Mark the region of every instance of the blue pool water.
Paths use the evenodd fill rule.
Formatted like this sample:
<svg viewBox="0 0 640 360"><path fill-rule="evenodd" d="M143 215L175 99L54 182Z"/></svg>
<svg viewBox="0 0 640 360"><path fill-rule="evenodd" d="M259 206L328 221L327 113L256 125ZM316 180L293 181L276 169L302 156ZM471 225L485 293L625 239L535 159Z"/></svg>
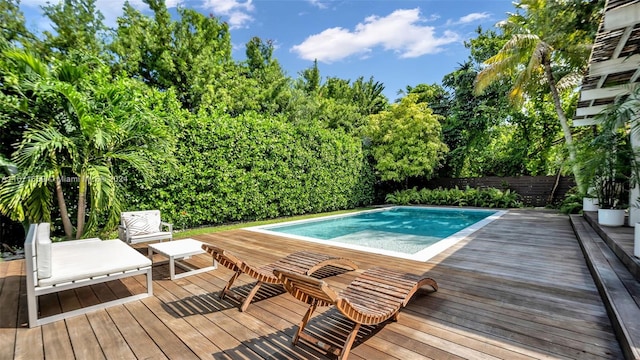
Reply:
<svg viewBox="0 0 640 360"><path fill-rule="evenodd" d="M395 207L384 210L369 211L346 216L331 217L323 219L260 227L267 232L288 235L298 238L326 243L351 245L357 248L372 248L402 254L416 254L446 238L459 233L465 229L494 215L499 212L492 210L480 210L441 208L411 207Z"/></svg>

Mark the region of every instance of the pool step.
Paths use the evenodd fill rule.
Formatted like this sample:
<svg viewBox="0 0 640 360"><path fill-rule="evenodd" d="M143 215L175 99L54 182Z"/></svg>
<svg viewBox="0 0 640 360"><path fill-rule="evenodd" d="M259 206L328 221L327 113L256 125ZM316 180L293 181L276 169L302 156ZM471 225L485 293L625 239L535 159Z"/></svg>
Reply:
<svg viewBox="0 0 640 360"><path fill-rule="evenodd" d="M593 278L602 298L626 359L635 359L640 360L640 312L640 284L631 274L627 268L589 223L580 215L570 215L570 221L580 245Z"/></svg>

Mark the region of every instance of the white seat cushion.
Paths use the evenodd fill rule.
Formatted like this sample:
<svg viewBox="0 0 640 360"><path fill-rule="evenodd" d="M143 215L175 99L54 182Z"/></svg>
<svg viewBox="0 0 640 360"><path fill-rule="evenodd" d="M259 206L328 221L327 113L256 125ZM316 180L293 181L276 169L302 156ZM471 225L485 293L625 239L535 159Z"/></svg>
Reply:
<svg viewBox="0 0 640 360"><path fill-rule="evenodd" d="M36 257L37 275L38 279L44 279L52 277L52 242L50 238L50 223L41 223L37 225L36 238Z"/></svg>
<svg viewBox="0 0 640 360"><path fill-rule="evenodd" d="M147 241L164 239L168 239L172 238L172 233L168 232L156 232L152 233L144 234L133 236L131 236L131 241L134 242Z"/></svg>
<svg viewBox="0 0 640 360"><path fill-rule="evenodd" d="M63 243L56 243L52 245L52 265L55 270L50 278L39 280L39 286L46 286L86 279L97 276L117 273L129 270L133 270L151 266L151 260L126 244L119 240L91 241L78 240L72 245Z"/></svg>

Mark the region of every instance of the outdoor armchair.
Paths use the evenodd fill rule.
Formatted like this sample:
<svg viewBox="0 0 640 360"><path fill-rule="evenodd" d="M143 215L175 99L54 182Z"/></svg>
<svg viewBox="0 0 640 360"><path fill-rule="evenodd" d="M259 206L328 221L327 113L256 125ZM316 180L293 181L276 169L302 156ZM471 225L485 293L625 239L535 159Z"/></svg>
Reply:
<svg viewBox="0 0 640 360"><path fill-rule="evenodd" d="M161 221L161 214L159 210L146 210L144 211L121 212L121 223L118 230L119 238L126 243L133 244L158 240L172 240L172 235L173 229L172 224Z"/></svg>

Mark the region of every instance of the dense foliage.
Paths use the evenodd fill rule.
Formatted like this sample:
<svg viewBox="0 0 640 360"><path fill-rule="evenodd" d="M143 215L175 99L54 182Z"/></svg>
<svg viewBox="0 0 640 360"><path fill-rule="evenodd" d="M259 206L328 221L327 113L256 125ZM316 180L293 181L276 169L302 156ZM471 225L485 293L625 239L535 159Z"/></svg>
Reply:
<svg viewBox="0 0 640 360"><path fill-rule="evenodd" d="M179 228L234 221L260 219L349 208L371 203L374 178L359 140L340 132L327 130L316 124L296 126L282 119L251 113L247 113L237 117L221 114L188 118L181 125L177 143L176 156L179 160L177 165L166 164L156 174L157 180L148 185L134 181L129 183L129 203L134 208L158 208Z"/></svg>
<svg viewBox="0 0 640 360"><path fill-rule="evenodd" d="M28 31L17 0L0 0L0 171L7 176L0 186L0 214L22 222L51 221L68 237L85 237L113 229L119 211L158 208L177 228L346 208L372 203L375 188L407 188L409 181L437 176L538 175L561 172L567 153L561 142L564 123L557 118L574 107L577 99L567 79L586 64L585 47L593 37L602 0L522 0L500 29L485 31L478 29L476 38L468 40L469 59L439 84L409 86L392 105L383 94L384 85L366 73L355 79L323 77L316 61L293 78L286 74L274 56L274 42L255 37L246 44L244 61L234 59L229 25L214 16L206 16L194 9L179 7L176 14L170 13L163 0L143 0L152 13L150 17L127 2L113 30L105 25L96 0L63 0L42 7L52 29L36 35ZM514 67L492 66L514 54L521 60L533 55L531 64L543 65L522 76L523 63L505 61ZM512 206L465 193L458 196L471 206ZM515 47L527 32L545 52L531 53L531 42ZM511 89L523 95L515 108L505 95Z"/></svg>
<svg viewBox="0 0 640 360"><path fill-rule="evenodd" d="M392 180L401 182L413 177L421 176L427 178L431 177L447 151L447 147L440 139L441 126L439 122L440 116L435 115L425 102L419 102L416 94L411 94L392 106L387 110L370 116L369 125L365 132L371 141L373 156L375 160L375 167L382 180Z"/></svg>
<svg viewBox="0 0 640 360"><path fill-rule="evenodd" d="M513 208L522 206L518 194L509 190L503 190L492 188L477 189L468 187L464 189L460 189L456 187L451 189L419 189L415 188L394 192L387 195L386 201L393 204L400 205L418 204L423 205L471 206L478 207L501 208Z"/></svg>

